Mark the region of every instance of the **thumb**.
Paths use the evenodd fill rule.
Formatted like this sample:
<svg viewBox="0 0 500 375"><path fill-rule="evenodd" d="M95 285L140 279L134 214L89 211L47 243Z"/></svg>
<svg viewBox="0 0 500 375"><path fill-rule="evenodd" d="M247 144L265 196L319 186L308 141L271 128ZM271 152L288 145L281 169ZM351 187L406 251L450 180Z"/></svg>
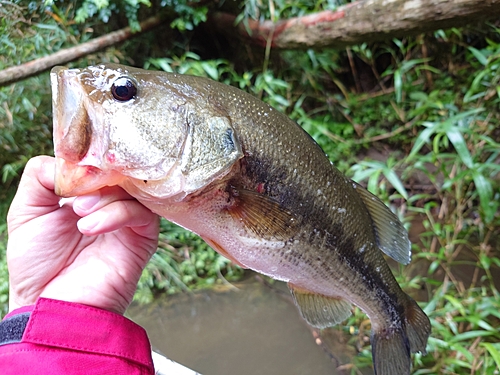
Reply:
<svg viewBox="0 0 500 375"><path fill-rule="evenodd" d="M60 198L54 192L55 158L47 156L39 156L30 159L26 165L16 194L9 209L7 217L9 232L10 233L18 227L34 218L53 211L59 208L59 202Z"/></svg>

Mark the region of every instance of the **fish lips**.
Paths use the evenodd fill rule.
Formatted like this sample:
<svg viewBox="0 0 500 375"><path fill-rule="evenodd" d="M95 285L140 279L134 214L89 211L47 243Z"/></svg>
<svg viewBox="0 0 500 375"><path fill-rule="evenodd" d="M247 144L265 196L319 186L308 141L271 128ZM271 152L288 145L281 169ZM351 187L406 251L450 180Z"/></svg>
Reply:
<svg viewBox="0 0 500 375"><path fill-rule="evenodd" d="M55 192L58 196L65 197L70 197L88 194L107 186L121 185L125 181L125 176L113 170L105 171L90 165L80 165L66 161L62 158L56 156L55 179Z"/></svg>
<svg viewBox="0 0 500 375"><path fill-rule="evenodd" d="M101 168L101 162L97 156L93 156L94 152L89 152L92 141L92 123L84 103L84 92L81 85L79 75L82 72L78 69L69 69L65 67L54 67L50 73L52 93L53 115L53 129L54 152L56 160L55 183L55 191L59 196L68 197L90 193L103 187L117 185L123 180L124 176L114 171L108 171L104 172Z"/></svg>
<svg viewBox="0 0 500 375"><path fill-rule="evenodd" d="M76 162L82 159L88 147L79 138L78 130L88 131L89 125L87 120L86 123L79 123L81 118L88 117L84 108L82 92L78 77L80 70L76 69L70 69L63 67L54 67L50 73L52 93L53 123L53 133L54 149L56 157L61 157L69 161ZM81 144L77 150L74 146L79 143Z"/></svg>

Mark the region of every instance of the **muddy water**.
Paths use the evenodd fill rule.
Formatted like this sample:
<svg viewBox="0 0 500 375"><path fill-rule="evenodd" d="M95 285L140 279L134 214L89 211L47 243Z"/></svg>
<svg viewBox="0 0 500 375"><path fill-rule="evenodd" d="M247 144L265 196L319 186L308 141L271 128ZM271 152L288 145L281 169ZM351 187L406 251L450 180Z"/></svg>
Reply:
<svg viewBox="0 0 500 375"><path fill-rule="evenodd" d="M162 298L148 306L132 306L128 311L128 316L146 329L154 347L171 359L205 375L251 375L285 375L331 375L342 374L336 371L339 360L349 357L353 349L346 346L345 352L342 348L336 350L336 359L327 354L316 342L309 327L304 322L290 299L286 290L282 293L257 282L253 276L249 281L237 284L237 288L227 288L221 291L203 291L191 295L183 294Z"/></svg>

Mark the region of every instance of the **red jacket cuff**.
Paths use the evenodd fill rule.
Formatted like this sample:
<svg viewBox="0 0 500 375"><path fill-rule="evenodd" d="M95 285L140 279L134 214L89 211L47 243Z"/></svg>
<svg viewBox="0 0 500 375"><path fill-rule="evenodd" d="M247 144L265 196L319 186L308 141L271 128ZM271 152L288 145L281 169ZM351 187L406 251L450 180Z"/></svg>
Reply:
<svg viewBox="0 0 500 375"><path fill-rule="evenodd" d="M32 312L21 342L54 346L69 349L73 349L102 354L119 356L147 366L152 366L151 349L147 335L144 329L125 317L116 313L85 305L63 301L43 298L39 298Z"/></svg>
<svg viewBox="0 0 500 375"><path fill-rule="evenodd" d="M34 310L35 305L30 305L28 306L24 306L16 309L10 312L7 315L6 314L2 320L8 319L8 318L21 313L30 312Z"/></svg>

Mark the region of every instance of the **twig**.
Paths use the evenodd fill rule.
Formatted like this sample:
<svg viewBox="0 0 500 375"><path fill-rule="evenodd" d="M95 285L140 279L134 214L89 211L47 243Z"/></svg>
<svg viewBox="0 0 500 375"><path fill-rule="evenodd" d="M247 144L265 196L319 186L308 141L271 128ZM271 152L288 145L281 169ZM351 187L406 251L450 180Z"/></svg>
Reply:
<svg viewBox="0 0 500 375"><path fill-rule="evenodd" d="M351 48L347 46L346 50L350 67L351 67L352 74L355 84L356 89L356 93L358 93L362 92L362 90L359 78L355 64L352 54Z"/></svg>
<svg viewBox="0 0 500 375"><path fill-rule="evenodd" d="M135 33L131 31L130 26L100 37L79 45L59 51L48 56L33 60L18 66L10 67L0 71L0 87L5 86L38 74L49 69L55 65L64 64L129 39L160 25L163 19L161 16L155 16L146 20L140 24L141 31Z"/></svg>
<svg viewBox="0 0 500 375"><path fill-rule="evenodd" d="M359 102L368 100L377 97L392 93L395 91L394 87L386 88L381 86L382 89L380 91L369 93L359 95L356 99ZM411 87L417 86L425 82L424 81L423 79L418 79L411 83ZM382 80L378 82L382 85Z"/></svg>
<svg viewBox="0 0 500 375"><path fill-rule="evenodd" d="M356 140L354 143L359 144L369 143L374 142L393 137L394 136L412 127L417 119L417 117L415 117L415 118L408 122L404 125L388 133L383 134L372 137L371 138L363 139Z"/></svg>

